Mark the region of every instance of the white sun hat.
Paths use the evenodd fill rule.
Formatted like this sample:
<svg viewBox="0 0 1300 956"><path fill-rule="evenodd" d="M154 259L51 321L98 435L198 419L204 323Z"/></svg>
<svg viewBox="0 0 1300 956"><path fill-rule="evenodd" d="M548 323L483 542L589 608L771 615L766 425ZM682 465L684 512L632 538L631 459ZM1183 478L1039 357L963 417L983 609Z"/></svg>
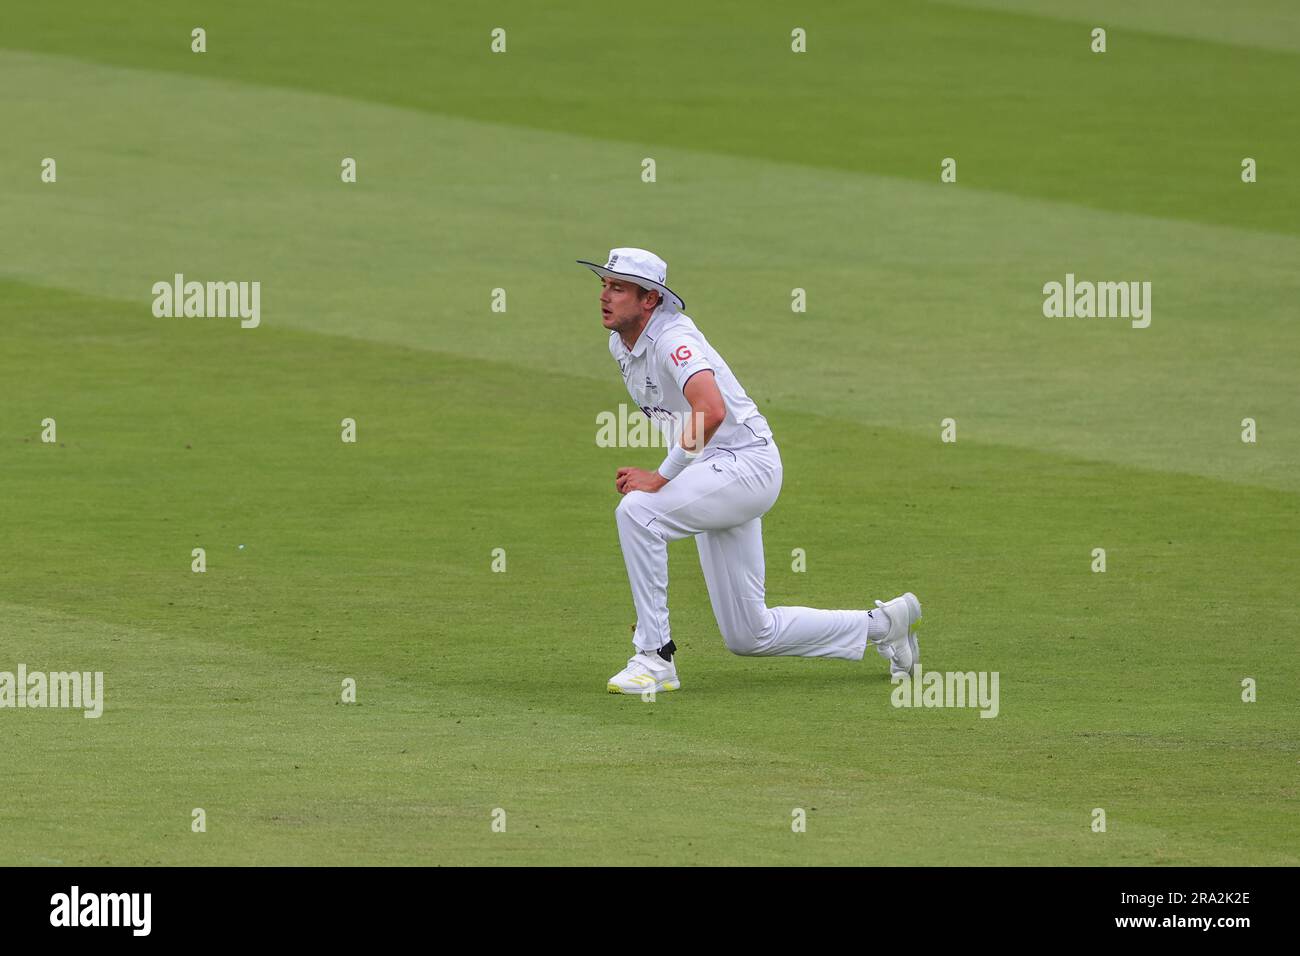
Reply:
<svg viewBox="0 0 1300 956"><path fill-rule="evenodd" d="M626 247L611 249L607 263L603 265L585 260L575 260L580 264L588 267L599 276L626 279L644 288L656 290L679 311L684 311L684 301L665 285L667 273L667 265L660 257L644 249Z"/></svg>

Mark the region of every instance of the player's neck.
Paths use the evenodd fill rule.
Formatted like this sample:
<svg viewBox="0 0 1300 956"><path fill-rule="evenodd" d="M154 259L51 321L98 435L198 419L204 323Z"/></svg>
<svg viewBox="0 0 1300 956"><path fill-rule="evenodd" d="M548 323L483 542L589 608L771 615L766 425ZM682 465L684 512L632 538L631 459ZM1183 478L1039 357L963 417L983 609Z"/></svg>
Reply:
<svg viewBox="0 0 1300 956"><path fill-rule="evenodd" d="M653 314L646 316L634 327L627 333L620 332L620 337L627 350L631 351L642 334L650 322Z"/></svg>

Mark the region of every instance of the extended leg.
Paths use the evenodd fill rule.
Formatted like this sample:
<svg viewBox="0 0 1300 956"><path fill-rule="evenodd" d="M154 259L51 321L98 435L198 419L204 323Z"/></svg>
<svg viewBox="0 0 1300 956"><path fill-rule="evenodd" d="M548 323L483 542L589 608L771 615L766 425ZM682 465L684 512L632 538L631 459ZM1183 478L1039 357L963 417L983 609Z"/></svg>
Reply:
<svg viewBox="0 0 1300 956"><path fill-rule="evenodd" d="M698 534L696 541L715 616L727 647L738 655L828 657L860 661L866 648L870 613L865 610L826 610L795 606L767 608L765 601L764 562L760 517L736 527Z"/></svg>

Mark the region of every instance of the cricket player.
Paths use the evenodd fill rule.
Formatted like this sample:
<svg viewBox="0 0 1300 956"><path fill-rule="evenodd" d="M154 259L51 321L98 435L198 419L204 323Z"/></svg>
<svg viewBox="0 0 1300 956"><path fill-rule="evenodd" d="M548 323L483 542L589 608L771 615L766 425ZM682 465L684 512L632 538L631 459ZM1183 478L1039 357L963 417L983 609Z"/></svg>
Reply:
<svg viewBox="0 0 1300 956"><path fill-rule="evenodd" d="M616 490L623 496L614 514L635 606L634 653L626 667L608 680L609 693L640 694L680 689L667 605L668 542L694 535L715 618L727 647L738 655L827 657L861 661L869 643L890 662L891 675L911 675L920 655L915 631L921 617L920 601L910 592L868 610L828 610L799 607L766 607L761 518L774 504L782 486L782 462L769 425L726 364L685 313L683 301L666 286L667 264L654 253L638 248L614 248L604 265L577 259L601 278L600 304L611 351L633 400L671 442L670 451L655 472L622 466L616 473Z"/></svg>

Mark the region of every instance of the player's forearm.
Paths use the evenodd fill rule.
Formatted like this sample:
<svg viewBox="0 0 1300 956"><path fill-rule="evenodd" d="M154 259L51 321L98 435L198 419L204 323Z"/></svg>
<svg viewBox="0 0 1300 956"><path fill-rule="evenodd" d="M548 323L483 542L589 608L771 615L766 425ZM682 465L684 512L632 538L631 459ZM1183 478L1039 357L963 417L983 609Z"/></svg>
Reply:
<svg viewBox="0 0 1300 956"><path fill-rule="evenodd" d="M688 451L702 451L718 430L725 419L725 410L719 411L715 409L701 408L695 408L689 418L683 431L681 443L682 447ZM697 436L702 435L702 439L697 442Z"/></svg>
<svg viewBox="0 0 1300 956"><path fill-rule="evenodd" d="M696 459L716 432L725 418L725 409L721 414L713 413L705 409L696 408L684 423L680 442L672 447L667 456L653 477L658 483L652 490L656 490L672 480Z"/></svg>

